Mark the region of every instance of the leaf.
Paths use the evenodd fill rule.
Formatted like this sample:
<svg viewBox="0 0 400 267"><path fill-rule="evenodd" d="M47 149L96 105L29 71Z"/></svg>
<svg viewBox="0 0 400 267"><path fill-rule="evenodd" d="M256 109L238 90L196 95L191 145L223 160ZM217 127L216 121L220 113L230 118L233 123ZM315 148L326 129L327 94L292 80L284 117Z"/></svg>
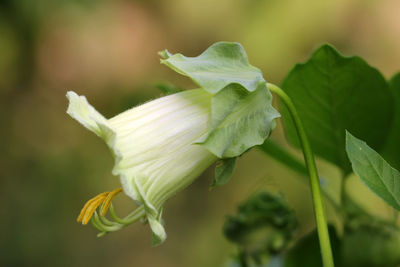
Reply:
<svg viewBox="0 0 400 267"><path fill-rule="evenodd" d="M245 90L240 86L233 84L218 92L212 99L211 128L209 133L204 141L198 142L219 158L227 158L239 156L253 146L262 144L269 135L271 129L272 121L281 115L271 106L272 96L265 86L261 84L259 88L253 92L249 92Z"/></svg>
<svg viewBox="0 0 400 267"><path fill-rule="evenodd" d="M177 72L190 78L198 85L210 93L215 94L232 83L239 84L250 92L256 90L260 83L266 83L260 70L254 66L250 65L246 54L243 48L239 43L223 42L217 42L211 46L200 55L196 57L187 57L180 54L172 54L165 50L159 53L163 58L161 62Z"/></svg>
<svg viewBox="0 0 400 267"><path fill-rule="evenodd" d="M373 148L378 150L383 145L392 121L393 105L392 95L384 78L379 71L369 65L359 57L343 57L339 52L329 45L324 45L318 49L306 63L296 65L283 82L282 87L291 98L294 103L303 122L313 150L317 155L339 166L346 172L350 172L350 166L345 151L345 128L369 143ZM286 107L282 106L283 119L287 137L292 144L299 146L296 130Z"/></svg>
<svg viewBox="0 0 400 267"><path fill-rule="evenodd" d="M305 175L307 176L308 174L307 170L303 163L298 159L291 154L286 150L276 143L270 139L267 139L263 144L259 146L259 149L273 158L279 162L290 168L300 174Z"/></svg>
<svg viewBox="0 0 400 267"><path fill-rule="evenodd" d="M218 161L216 166L215 169L215 175L212 185L211 183L211 188L212 188L216 186L220 186L226 184L232 176L233 173L235 168L237 158L235 157L236 158L231 158L225 159Z"/></svg>
<svg viewBox="0 0 400 267"><path fill-rule="evenodd" d="M393 124L386 142L383 150L382 154L387 160L393 166L398 169L400 168L400 109L400 73L395 74L389 82L390 88L394 96L395 103L395 107Z"/></svg>
<svg viewBox="0 0 400 267"><path fill-rule="evenodd" d="M376 152L372 149L363 141L356 138L348 132L346 134L346 151L351 162L354 173L359 177L368 188L387 203L400 211L400 172L393 168Z"/></svg>

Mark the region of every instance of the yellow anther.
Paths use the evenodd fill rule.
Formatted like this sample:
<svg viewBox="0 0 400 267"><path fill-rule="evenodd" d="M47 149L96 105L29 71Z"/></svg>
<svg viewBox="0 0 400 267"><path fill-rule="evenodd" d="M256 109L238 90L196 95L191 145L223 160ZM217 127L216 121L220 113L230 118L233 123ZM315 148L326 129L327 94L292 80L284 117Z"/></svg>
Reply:
<svg viewBox="0 0 400 267"><path fill-rule="evenodd" d="M82 221L83 224L87 224L90 220L97 208L97 207L101 205L101 204L104 200L106 196L105 196L98 199L91 204L86 211Z"/></svg>
<svg viewBox="0 0 400 267"><path fill-rule="evenodd" d="M86 202L86 203L82 209L77 219L78 222L82 222L82 224L87 224L92 216L97 207L101 204L108 194L110 192L105 192L100 194ZM93 208L94 206L94 210Z"/></svg>
<svg viewBox="0 0 400 267"><path fill-rule="evenodd" d="M94 213L99 206L102 205L101 211L101 215L103 216L107 213L109 206L110 206L113 199L118 193L122 192L122 188L117 189L110 192L104 192L100 194L86 202L86 203L82 209L77 219L77 222L80 222L85 225L89 222Z"/></svg>
<svg viewBox="0 0 400 267"><path fill-rule="evenodd" d="M101 209L101 215L104 216L105 216L110 206L112 201L116 195L122 192L122 188L118 188L110 192L109 193L103 203Z"/></svg>

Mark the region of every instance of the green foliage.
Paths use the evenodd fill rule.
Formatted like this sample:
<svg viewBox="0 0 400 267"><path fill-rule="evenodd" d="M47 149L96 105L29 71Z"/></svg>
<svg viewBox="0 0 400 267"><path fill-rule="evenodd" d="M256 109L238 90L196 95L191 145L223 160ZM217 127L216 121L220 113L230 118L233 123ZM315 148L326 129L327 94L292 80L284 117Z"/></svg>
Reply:
<svg viewBox="0 0 400 267"><path fill-rule="evenodd" d="M388 161L393 166L398 169L400 169L400 110L400 73L398 73L392 77L389 82L390 88L394 96L395 104L394 121L390 132L384 147L382 154Z"/></svg>
<svg viewBox="0 0 400 267"><path fill-rule="evenodd" d="M343 57L333 47L325 45L318 49L306 63L298 65L291 71L282 86L294 103L304 125L313 150L316 154L340 167L346 174L353 170L369 188L389 204L398 209L400 208L400 173L389 165L374 149L383 153L393 164L400 165L400 142L400 74L395 75L388 84L380 73L358 57ZM331 225L329 231L336 266L369 267L387 266L392 267L400 265L400 230L394 225L376 219L357 206L344 192L345 206L337 206L343 215L345 230L343 237L339 238ZM321 257L317 231L316 230L300 240L289 251L281 250L266 259L278 258L280 266L290 267L298 266L319 267L323 265ZM243 247L239 256L240 262L249 264L248 255L259 255L261 250L252 250L247 248L267 246L268 241L252 238L242 238L241 228L237 227L229 233L225 224L225 233L228 239L233 240ZM288 152L268 139L259 148L273 158L301 174L306 172L304 165ZM281 107L287 138L293 144L300 146L296 128L286 107ZM370 148L362 141L349 134L346 129L366 140L375 149ZM267 262L257 261L252 266L263 266ZM258 251L252 254L247 251ZM391 97L395 95L395 102ZM230 224L235 225L233 219ZM258 233L259 238L263 235Z"/></svg>
<svg viewBox="0 0 400 267"><path fill-rule="evenodd" d="M253 92L249 92L235 84L231 84L212 97L211 126L210 133L202 143L208 150L220 158L224 158L237 157L253 146L262 144L269 135L271 129L272 121L280 115L271 105L272 99L272 95L263 84Z"/></svg>
<svg viewBox="0 0 400 267"><path fill-rule="evenodd" d="M237 158L235 157L236 158L223 159L217 162L217 164L215 168L215 174L213 182L211 185L211 188L215 186L219 186L223 185L228 182L232 175L234 171L236 163Z"/></svg>
<svg viewBox="0 0 400 267"><path fill-rule="evenodd" d="M196 57L187 57L180 54L171 54L166 50L159 53L163 58L161 62L177 72L190 78L198 85L214 95L227 86L233 83L238 84L250 92L258 88L260 83L266 83L260 70L254 66L250 65L246 54L243 48L239 43L221 42L217 42L204 51L202 54Z"/></svg>
<svg viewBox="0 0 400 267"><path fill-rule="evenodd" d="M392 95L385 80L380 72L370 66L362 59L358 57L344 57L331 46L325 45L316 51L306 63L296 65L283 82L282 87L291 98L294 103L303 122L313 150L316 154L340 167L346 172L350 172L350 166L345 153L345 128L368 142L374 149L380 149L384 143L392 121L393 105ZM282 106L283 119L287 137L290 142L298 146L298 139L295 128L286 107Z"/></svg>
<svg viewBox="0 0 400 267"><path fill-rule="evenodd" d="M394 267L400 265L400 230L395 226L387 222L376 219L356 206L353 206L351 217L345 221L345 229L343 237L338 236L334 226L330 225L328 228L336 267ZM254 212L254 213L246 211L242 206L238 207L245 210L239 213L236 217L228 219L225 225L224 231L227 238L237 243L240 249L238 254L233 260L232 266L242 267L245 266L252 266L257 267L268 266L299 267L297 266L318 267L323 266L320 254L320 249L317 230L315 229L307 235L296 241L295 245L291 247L285 246L285 248L274 252L265 250L268 244L267 240L261 237L266 232L260 232L261 222L254 230L251 223L242 223L246 221L254 222L258 220L248 219L254 217L255 210L251 208L251 199L247 202L245 207ZM262 209L259 209L259 216L264 215ZM294 238L293 231L291 236L288 241ZM274 211L276 217L280 211ZM264 222L264 226L269 225L268 222ZM267 234L275 233L272 231ZM355 204L349 200L350 203Z"/></svg>
<svg viewBox="0 0 400 267"><path fill-rule="evenodd" d="M400 164L399 157L400 111L400 75L394 76L389 85L378 70L374 69L359 57L344 57L330 45L324 45L316 51L306 63L296 65L283 82L283 88L287 94L280 90L271 89L283 98L289 96L302 120L312 148L316 154L341 168L346 175L352 168L369 188L395 208L400 209L400 174L387 163L373 149L380 150L389 155L392 161ZM162 62L177 72L190 78L199 86L212 95L210 129L208 135L198 142L219 158L212 187L225 184L230 178L234 170L237 157L256 145L272 157L301 174L307 174L306 169L302 163L282 148L267 139L279 114L272 106L272 97L260 70L250 65L242 46L237 43L220 42L211 46L198 57L186 57L181 54L172 54L167 51L161 52ZM320 251L325 252L324 264L332 264L331 260L326 258L328 235L321 240L323 246L321 251L317 231L313 231L288 250L289 245L293 238L297 223L295 216L282 197L266 193L259 193L238 207L238 214L228 218L224 226L225 237L238 245L239 251L234 261L235 266L266 266L273 260L278 266L323 266ZM398 229L385 223L372 220L360 225L354 223L360 218L370 218L353 203L351 215L346 207L341 207L346 231L343 241L338 237L334 228L330 225L329 230L336 266L394 266L400 257L396 252L400 238ZM298 130L294 124L287 108L283 105L282 111L287 138L293 144L299 147ZM367 141L373 148L347 133L346 129ZM160 88L168 93L174 93L168 88ZM396 108L396 113L392 129L393 112ZM360 241L365 246L356 246Z"/></svg>
<svg viewBox="0 0 400 267"><path fill-rule="evenodd" d="M370 222L360 225L355 229L350 231L346 231L342 242L341 255L342 266L361 267L397 267L400 263L400 232L398 228L392 225L385 223L373 221L368 221Z"/></svg>
<svg viewBox="0 0 400 267"><path fill-rule="evenodd" d="M372 149L364 142L356 138L347 132L346 137L346 150L352 164L353 170L355 173L364 183L369 189L385 201L390 205L397 209L400 209L400 173L389 165L379 154Z"/></svg>
<svg viewBox="0 0 400 267"><path fill-rule="evenodd" d="M225 266L230 267L281 267L283 266L283 262L281 258L282 257L277 256L267 257L269 259L264 261L266 262L261 263L256 261L252 259L245 258L244 255L238 255L230 258L228 264Z"/></svg>
<svg viewBox="0 0 400 267"><path fill-rule="evenodd" d="M297 220L294 211L288 207L288 205L282 196L271 194L266 192L262 192L251 197L244 203L239 206L236 216L229 216L226 221L224 227L224 233L227 239L237 244L240 251L240 257L244 262L253 261L261 265L264 260L269 260L271 255L276 255L283 251L288 245L292 239L297 228Z"/></svg>

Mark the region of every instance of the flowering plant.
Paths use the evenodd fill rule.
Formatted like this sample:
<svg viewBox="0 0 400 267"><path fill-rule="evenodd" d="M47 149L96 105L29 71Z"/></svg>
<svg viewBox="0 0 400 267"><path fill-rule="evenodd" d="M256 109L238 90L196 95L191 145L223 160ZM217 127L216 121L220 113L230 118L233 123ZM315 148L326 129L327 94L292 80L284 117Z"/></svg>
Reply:
<svg viewBox="0 0 400 267"><path fill-rule="evenodd" d="M140 219L149 224L153 232L153 244L160 244L167 238L162 219L162 208L165 201L194 181L203 171L216 162L214 179L211 186L223 185L229 180L234 170L237 158L254 146L258 146L265 152L301 175L308 173L317 229L290 248L297 224L292 211L281 197L268 194L260 194L241 206L237 216L228 219L225 230L228 238L239 246L238 261L244 266L250 266L274 259L281 263L284 257L285 266L315 266L334 267L334 260L341 266L397 266L400 262L400 231L396 224L397 216L395 211L394 223L376 219L358 206L347 194L346 179L353 171L369 189L394 209L400 210L400 173L389 162L400 168L398 147L400 129L399 102L400 74L395 75L388 83L375 67L374 69L359 57L344 57L331 46L325 45L318 49L306 63L296 65L284 80L281 88L265 81L260 70L250 64L242 46L238 43L218 42L196 57L187 57L166 51L160 52L162 63L179 73L190 78L199 88L174 93L133 108L107 120L89 104L85 97L72 92L66 93L69 100L68 114L104 140L110 148L115 158L113 174L120 177L122 188L100 194L87 202L77 220L85 224L91 221L101 235L118 230ZM285 132L289 142L303 151L305 164L268 139L277 119L281 115L273 108L271 91L285 104L281 109ZM329 182L321 188L313 152L320 157L333 164L341 170L340 204L328 193ZM115 213L112 203L113 198L122 191L139 206L125 218L119 218ZM342 218L344 235L338 238L332 226L328 228L322 196L326 197ZM302 256L313 251L308 245L319 239L321 260L312 265ZM268 232L260 234L261 240L253 237L254 230L263 230L266 225ZM113 220L105 218L108 209ZM332 254L330 239L335 248ZM386 257L373 257L374 253ZM388 163L379 153L388 159Z"/></svg>
<svg viewBox="0 0 400 267"><path fill-rule="evenodd" d="M79 96L73 92L68 92L69 105L67 113L87 128L103 139L110 148L115 158L114 174L120 177L123 192L139 205L136 211L123 221L119 219L114 222L106 221L104 216L113 197L122 190L102 194L89 202L84 208L78 220L86 224L99 205L103 203L101 215L95 213L94 224L104 233L117 230L141 218L147 220L154 234L153 243L158 244L165 240L166 235L161 218L163 204L170 197L191 183L207 168L218 160L213 186L225 184L232 174L237 157L252 147L263 143L270 133L274 119L280 115L271 105L272 97L263 78L260 70L250 65L241 44L221 42L213 45L198 57L189 58L179 54L173 55L166 51L159 53L163 58L161 62L176 71L191 78L200 88L176 93L151 101L126 111L110 119L106 119L90 105L84 96Z"/></svg>

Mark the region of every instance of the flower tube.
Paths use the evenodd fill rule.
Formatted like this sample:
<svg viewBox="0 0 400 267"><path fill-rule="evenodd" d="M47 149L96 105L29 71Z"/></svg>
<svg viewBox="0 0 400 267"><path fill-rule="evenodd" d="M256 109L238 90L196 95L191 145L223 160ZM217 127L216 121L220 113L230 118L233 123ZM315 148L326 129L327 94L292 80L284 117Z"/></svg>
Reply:
<svg viewBox="0 0 400 267"><path fill-rule="evenodd" d="M68 114L104 140L110 148L115 158L114 175L119 175L124 193L134 200L139 206L143 205L146 217L156 237L162 242L167 237L161 222L161 212L163 203L177 192L189 185L208 167L218 159L205 148L195 143L207 136L209 126L211 99L212 95L201 89L194 89L163 97L144 104L126 111L110 119L105 118L90 105L84 96L79 96L71 91L66 94L69 101Z"/></svg>

